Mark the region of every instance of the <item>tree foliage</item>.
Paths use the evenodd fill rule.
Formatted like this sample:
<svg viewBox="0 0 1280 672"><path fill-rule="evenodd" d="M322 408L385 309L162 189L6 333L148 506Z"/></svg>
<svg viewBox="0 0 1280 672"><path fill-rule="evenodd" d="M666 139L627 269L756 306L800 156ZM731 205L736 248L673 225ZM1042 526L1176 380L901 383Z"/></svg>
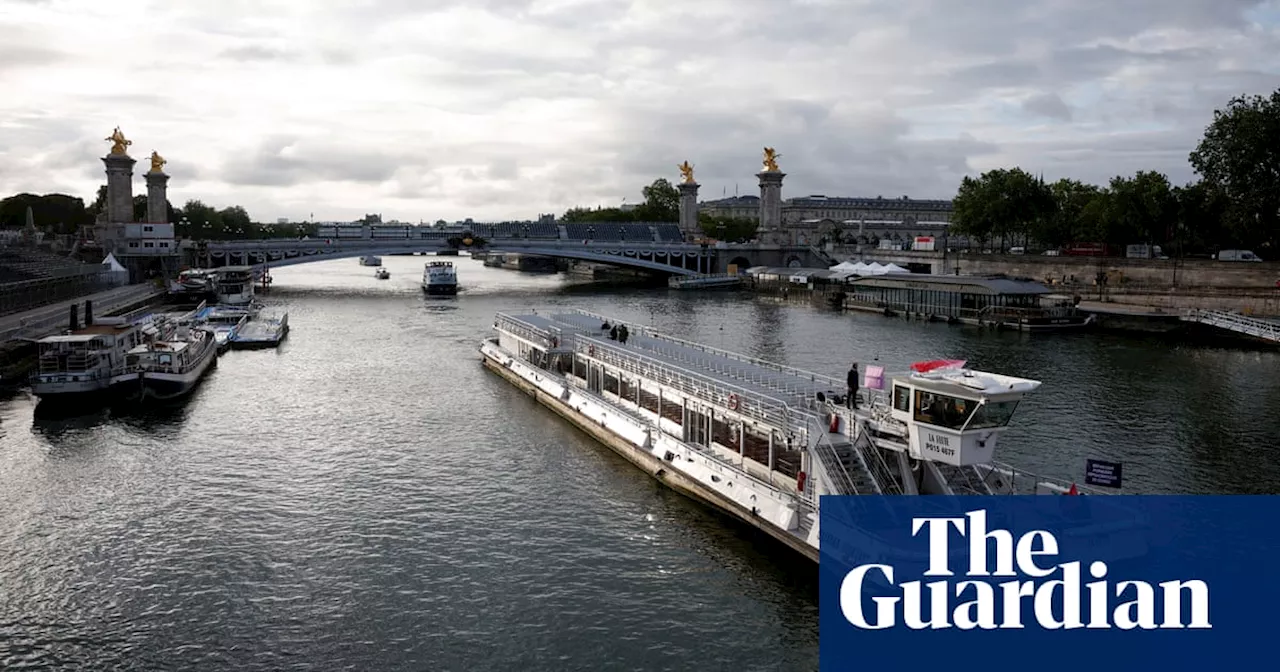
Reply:
<svg viewBox="0 0 1280 672"><path fill-rule="evenodd" d="M664 178L659 178L641 190L643 202L631 208L600 208L592 209L576 207L566 211L560 220L564 222L582 223L599 222L679 222L679 190Z"/></svg>
<svg viewBox="0 0 1280 672"><path fill-rule="evenodd" d="M1237 97L1217 113L1189 160L1202 180L1174 187L1163 173L1142 170L1131 176L1115 176L1104 188L1065 178L1047 186L1020 168L994 170L962 180L954 204L952 233L967 236L981 245L993 244L1002 249L1019 242L1053 248L1073 242L1159 245L1173 252L1212 252L1222 248L1242 247L1273 251L1280 242L1280 89L1268 97Z"/></svg>
<svg viewBox="0 0 1280 672"><path fill-rule="evenodd" d="M0 200L0 228L20 228L25 226L27 207L31 208L34 224L38 230L60 234L69 234L78 232L82 226L92 224L93 217L86 207L83 199L63 194L50 194L38 195L27 193L22 193Z"/></svg>
<svg viewBox="0 0 1280 672"><path fill-rule="evenodd" d="M1254 240L1262 247L1274 248L1280 241L1280 117L1280 89L1268 96L1234 97L1224 109L1215 111L1214 118L1197 147L1190 155L1190 163L1206 184L1222 192L1226 200L1225 222L1229 238L1241 241Z"/></svg>

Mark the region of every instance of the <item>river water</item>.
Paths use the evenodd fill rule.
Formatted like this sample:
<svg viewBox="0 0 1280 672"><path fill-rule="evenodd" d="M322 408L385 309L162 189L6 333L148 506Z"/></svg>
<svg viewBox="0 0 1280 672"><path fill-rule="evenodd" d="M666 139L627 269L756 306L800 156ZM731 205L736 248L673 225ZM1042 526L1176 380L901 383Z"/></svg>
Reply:
<svg viewBox="0 0 1280 672"><path fill-rule="evenodd" d="M1264 350L1167 345L1154 340L1091 334L1011 334L830 312L731 293L699 294L572 285L561 277L518 274L459 258L462 291L457 298L426 298L419 288L423 258L385 257L392 279L381 282L351 259L278 269L267 303L287 308L293 330L280 350L228 352L190 400L174 408L129 416L102 410L80 418L37 419L34 400L23 393L0 402L0 667L66 668L535 670L678 669L797 670L817 668L817 574L774 543L664 488L479 366L477 348L498 311L574 306L658 326L673 334L841 377L852 360L900 369L915 359L961 357L977 367L1045 381L1021 407L999 455L1020 467L1080 479L1088 456L1123 462L1126 492L1269 493L1280 491L1280 355Z"/></svg>

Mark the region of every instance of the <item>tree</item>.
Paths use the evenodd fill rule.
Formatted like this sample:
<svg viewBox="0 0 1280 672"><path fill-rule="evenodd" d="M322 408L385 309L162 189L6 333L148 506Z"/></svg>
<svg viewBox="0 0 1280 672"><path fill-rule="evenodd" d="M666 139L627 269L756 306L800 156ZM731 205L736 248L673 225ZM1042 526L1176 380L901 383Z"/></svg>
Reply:
<svg viewBox="0 0 1280 672"><path fill-rule="evenodd" d="M25 225L27 209L31 208L33 223L37 229L56 234L69 234L78 232L81 226L93 224L93 217L85 206L83 199L63 194L50 194L38 195L27 193L22 193L0 200L0 227L9 228L21 228Z"/></svg>
<svg viewBox="0 0 1280 672"><path fill-rule="evenodd" d="M1280 243L1280 145L1280 89L1268 96L1234 97L1224 109L1214 111L1214 118L1197 147L1189 156L1191 164L1204 181L1224 194L1229 203L1226 215L1232 237L1242 243L1253 241L1264 247L1274 247Z"/></svg>
<svg viewBox="0 0 1280 672"><path fill-rule="evenodd" d="M642 221L665 222L672 222L679 221L679 203L680 195L678 189L665 178L659 178L641 191L645 202L636 209L636 219Z"/></svg>
<svg viewBox="0 0 1280 672"><path fill-rule="evenodd" d="M990 170L977 178L965 177L953 202L954 232L977 239L982 245L999 236L1002 249L1019 238L1025 242L1033 231L1042 226L1042 222L1052 216L1056 206L1052 191L1043 181L1018 168Z"/></svg>
<svg viewBox="0 0 1280 672"><path fill-rule="evenodd" d="M759 220L727 217L719 217L700 212L698 217L701 230L708 237L729 242L748 242L754 238L759 224Z"/></svg>
<svg viewBox="0 0 1280 672"><path fill-rule="evenodd" d="M1105 242L1125 246L1133 243L1162 244L1172 241L1177 212L1177 206L1170 183L1165 175L1152 171L1140 171L1132 178L1116 177L1111 180Z"/></svg>
<svg viewBox="0 0 1280 672"><path fill-rule="evenodd" d="M1050 190L1055 202L1055 207L1051 215L1044 220L1035 237L1046 246L1057 247L1074 241L1093 240L1099 224L1099 213L1102 208L1103 191L1094 185L1085 184L1075 180L1064 178L1050 185Z"/></svg>

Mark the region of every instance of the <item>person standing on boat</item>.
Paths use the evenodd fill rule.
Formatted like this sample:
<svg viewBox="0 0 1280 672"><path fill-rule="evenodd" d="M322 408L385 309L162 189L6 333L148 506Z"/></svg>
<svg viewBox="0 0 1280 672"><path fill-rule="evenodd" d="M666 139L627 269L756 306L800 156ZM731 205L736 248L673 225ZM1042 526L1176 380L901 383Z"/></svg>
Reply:
<svg viewBox="0 0 1280 672"><path fill-rule="evenodd" d="M847 400L847 405L849 409L857 409L858 373L858 366L857 362L853 362L847 376L848 395Z"/></svg>

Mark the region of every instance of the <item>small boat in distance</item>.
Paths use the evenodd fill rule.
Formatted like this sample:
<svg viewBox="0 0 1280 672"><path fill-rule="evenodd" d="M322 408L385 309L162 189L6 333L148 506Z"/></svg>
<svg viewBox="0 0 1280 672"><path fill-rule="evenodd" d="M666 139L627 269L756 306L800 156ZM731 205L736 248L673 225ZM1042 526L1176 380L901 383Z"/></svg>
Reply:
<svg viewBox="0 0 1280 672"><path fill-rule="evenodd" d="M372 255L358 257L360 265L377 267L382 265L381 257Z"/></svg>
<svg viewBox="0 0 1280 672"><path fill-rule="evenodd" d="M380 267L375 273L375 278L382 280L389 279L390 275L388 270Z"/></svg>
<svg viewBox="0 0 1280 672"><path fill-rule="evenodd" d="M428 295L457 295L457 277L453 263L448 261L432 261L425 264L422 286Z"/></svg>

